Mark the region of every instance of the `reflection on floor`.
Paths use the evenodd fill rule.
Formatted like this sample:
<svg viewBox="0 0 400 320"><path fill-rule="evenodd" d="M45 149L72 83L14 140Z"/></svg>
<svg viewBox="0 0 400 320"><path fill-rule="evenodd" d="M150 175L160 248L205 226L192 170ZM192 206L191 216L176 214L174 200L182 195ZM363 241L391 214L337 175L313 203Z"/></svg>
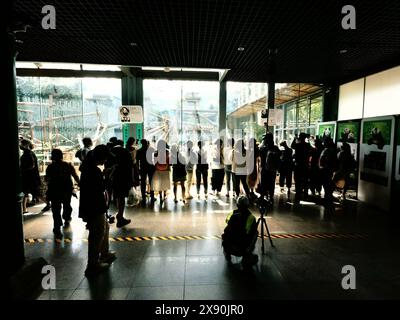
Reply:
<svg viewBox="0 0 400 320"><path fill-rule="evenodd" d="M162 208L157 202L153 208L126 207L126 215L133 223L119 230L112 224L110 235L115 241L111 241L111 249L116 251L118 258L107 272L88 280L84 275L87 256L87 232L84 224L77 216L77 200L73 199L74 214L71 226L64 230L64 237L72 241L58 243L47 239L53 239L51 213L25 215L24 220L25 239L43 239L25 244L27 258L43 257L56 268L56 290L45 291L37 298L44 299L205 299L381 299L400 298L400 271L399 240L396 236L397 224L393 224L390 217L384 213L370 209L355 201L348 201L343 205L328 209L309 201L295 205L277 190L274 210L267 215L267 224L274 237L274 247L265 239L265 254L261 253L261 239L257 242L256 252L260 258L258 264L250 271L241 270L240 258L234 258L232 266L227 265L222 254L221 241L217 238L224 229L226 216L234 206L232 198L209 196L207 200L203 199L175 204L170 196ZM341 285L344 275L341 268L346 265L353 265L356 270L356 290L344 290ZM296 235L307 235L324 234L329 236L299 237L278 237L285 234ZM154 238L160 236L173 236L177 240ZM149 237L140 241L134 237ZM39 212L40 207L30 209ZM182 236L193 236L186 239ZM254 213L258 216L256 207Z"/></svg>

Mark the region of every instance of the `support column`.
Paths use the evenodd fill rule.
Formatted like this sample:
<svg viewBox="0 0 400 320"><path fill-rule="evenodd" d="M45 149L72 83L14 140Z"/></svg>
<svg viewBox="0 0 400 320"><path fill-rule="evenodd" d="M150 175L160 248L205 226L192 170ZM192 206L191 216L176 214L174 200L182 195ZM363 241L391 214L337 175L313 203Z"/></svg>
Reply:
<svg viewBox="0 0 400 320"><path fill-rule="evenodd" d="M122 105L139 105L143 106L143 78L132 75L128 75L123 77L121 81L122 93ZM123 124L123 137L124 142L126 142L127 137L131 136L137 139L142 139L144 135L143 132L143 124Z"/></svg>
<svg viewBox="0 0 400 320"><path fill-rule="evenodd" d="M268 85L268 100L267 104L268 110L274 109L275 105L275 82L269 82ZM270 130L268 124L266 126L266 132L269 132Z"/></svg>
<svg viewBox="0 0 400 320"><path fill-rule="evenodd" d="M219 100L219 132L224 131L225 131L226 127L226 108L227 100L226 81L220 81Z"/></svg>
<svg viewBox="0 0 400 320"><path fill-rule="evenodd" d="M5 266L7 270L7 275L10 276L16 272L24 263L25 259L24 252L24 243L21 200L23 196L21 186L21 182L19 162L19 149L18 128L17 111L16 88L16 80L15 59L16 55L15 44L15 40L13 35L4 30L2 34L2 42L5 46L3 49L4 54L1 60L1 71L3 79L2 110L2 135L3 147L7 154L3 158L3 168L8 171L13 172L13 178L7 180L6 186L3 190L2 198L4 201L3 206L8 210L4 210L3 214L6 237L7 241L3 247L6 251L4 256L6 260Z"/></svg>
<svg viewBox="0 0 400 320"><path fill-rule="evenodd" d="M338 118L338 113L339 91L339 86L335 85L328 85L323 87L323 121L336 121Z"/></svg>

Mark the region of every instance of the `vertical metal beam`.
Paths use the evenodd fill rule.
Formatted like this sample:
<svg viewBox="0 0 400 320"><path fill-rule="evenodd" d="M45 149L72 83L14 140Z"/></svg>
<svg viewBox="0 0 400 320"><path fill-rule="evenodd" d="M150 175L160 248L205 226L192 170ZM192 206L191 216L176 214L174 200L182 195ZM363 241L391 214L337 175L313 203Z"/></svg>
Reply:
<svg viewBox="0 0 400 320"><path fill-rule="evenodd" d="M122 105L139 105L143 106L143 78L138 76L132 75L127 75L122 77L121 81L122 97ZM140 139L143 138L143 124L124 124L124 126L128 126L129 136Z"/></svg>
<svg viewBox="0 0 400 320"><path fill-rule="evenodd" d="M274 109L275 105L275 82L269 82L268 85L268 109Z"/></svg>
<svg viewBox="0 0 400 320"><path fill-rule="evenodd" d="M226 87L227 85L226 81L222 81L220 82L219 83L220 87L219 94L219 132L220 132L226 129L226 110L227 98L227 94Z"/></svg>
<svg viewBox="0 0 400 320"><path fill-rule="evenodd" d="M3 168L12 171L15 178L7 180L7 187L3 189L2 199L4 200L3 206L8 208L3 215L7 244L3 247L5 251L3 256L7 257L7 263L4 264L7 270L7 275L10 276L15 272L23 265L25 260L24 251L24 242L22 218L22 206L21 208L22 193L19 160L18 118L17 111L16 84L16 74L15 63L16 53L14 36L9 34L6 30L1 30L1 42L5 48L2 49L4 54L1 60L1 73L3 77L2 114L3 122L1 128L1 133L4 150L7 150L7 156L3 157Z"/></svg>

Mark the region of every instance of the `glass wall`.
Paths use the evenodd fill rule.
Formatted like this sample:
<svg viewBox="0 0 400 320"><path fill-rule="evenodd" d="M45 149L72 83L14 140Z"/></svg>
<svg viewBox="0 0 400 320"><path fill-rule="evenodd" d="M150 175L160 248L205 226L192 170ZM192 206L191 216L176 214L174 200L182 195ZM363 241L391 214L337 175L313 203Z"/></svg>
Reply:
<svg viewBox="0 0 400 320"><path fill-rule="evenodd" d="M268 90L268 85L264 83L227 82L227 124L228 134L233 136L237 134L246 138L254 137L259 140L260 140L265 130L259 119L261 110L265 109L266 103L266 97Z"/></svg>
<svg viewBox="0 0 400 320"><path fill-rule="evenodd" d="M322 121L323 109L323 103L322 92L317 92L317 93L277 106L276 109L282 109L284 113L284 123L282 127L275 127L275 140L277 144L282 140L287 140L290 144L297 133L304 132L315 136L317 123Z"/></svg>
<svg viewBox="0 0 400 320"><path fill-rule="evenodd" d="M86 136L92 138L94 144L106 143L111 136L121 136L121 124L118 117L118 108L121 104L121 79L97 78L64 78L32 77L17 77L17 96L19 137L32 140L42 173L50 161L50 152L54 147L63 150L65 161L75 162L74 154L81 146L81 139Z"/></svg>
<svg viewBox="0 0 400 320"><path fill-rule="evenodd" d="M192 81L152 80L143 80L144 110L144 131L145 137L154 143L160 139L166 140L168 144L176 143L180 144L188 140L197 141L201 139L209 142L218 137L219 105L219 83L211 81Z"/></svg>
<svg viewBox="0 0 400 320"><path fill-rule="evenodd" d="M303 132L315 134L316 124L322 120L323 109L322 100L322 92L320 86L310 84L298 83L277 83L275 86L275 109L279 109L283 110L283 123L274 127L275 141L277 144L281 139L293 140L296 133ZM267 105L267 99L268 85L261 83L245 83L227 82L227 128L230 133L234 135L235 130L240 132L244 137L254 137L260 141L265 131L265 129L261 122L261 111L265 109Z"/></svg>

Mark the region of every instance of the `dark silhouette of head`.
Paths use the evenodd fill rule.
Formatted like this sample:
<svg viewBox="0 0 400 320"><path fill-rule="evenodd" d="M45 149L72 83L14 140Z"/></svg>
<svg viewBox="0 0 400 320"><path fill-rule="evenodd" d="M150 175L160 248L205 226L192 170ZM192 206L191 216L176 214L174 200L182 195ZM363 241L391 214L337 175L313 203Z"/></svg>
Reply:
<svg viewBox="0 0 400 320"><path fill-rule="evenodd" d="M59 149L53 149L51 152L51 158L53 162L58 162L62 160L63 158L63 152Z"/></svg>
<svg viewBox="0 0 400 320"><path fill-rule="evenodd" d="M91 139L92 138L86 137L85 136L82 140L83 145L85 148L89 148L92 147L93 143Z"/></svg>

